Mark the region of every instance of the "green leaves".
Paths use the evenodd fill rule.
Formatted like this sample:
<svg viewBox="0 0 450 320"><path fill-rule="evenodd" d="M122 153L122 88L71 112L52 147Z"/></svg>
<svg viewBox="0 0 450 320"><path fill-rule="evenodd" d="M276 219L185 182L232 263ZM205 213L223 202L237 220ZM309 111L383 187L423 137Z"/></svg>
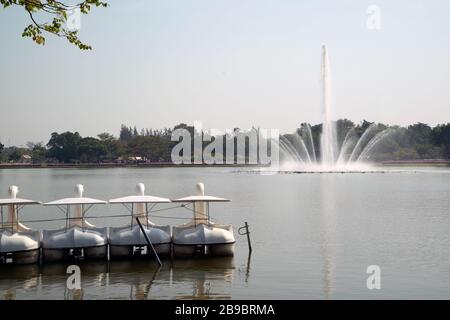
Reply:
<svg viewBox="0 0 450 320"><path fill-rule="evenodd" d="M37 45L45 45L45 38L44 33L52 34L65 39L70 43L82 50L92 50L91 46L83 43L78 36L78 30L73 30L73 27L69 28L69 23L72 15L80 13L84 14L88 14L92 7L102 7L106 8L108 5L106 2L98 0L86 0L74 5L67 4L61 1L49 0L45 1L37 0L0 0L0 4L5 8L14 5L23 7L31 19L32 23L26 27L22 33L22 37L27 37L32 39ZM39 17L43 16L50 17L50 21L44 22L37 21L34 14L39 14ZM79 19L80 17L75 17Z"/></svg>
<svg viewBox="0 0 450 320"><path fill-rule="evenodd" d="M45 43L45 38L40 34L42 34L41 29L40 29L34 25L31 24L25 28L22 34L22 37L28 37L32 38L33 41L39 45L44 45Z"/></svg>
<svg viewBox="0 0 450 320"><path fill-rule="evenodd" d="M11 2L9 1L4 0L0 0L0 2L3 6L3 8L6 8L10 6L11 4Z"/></svg>

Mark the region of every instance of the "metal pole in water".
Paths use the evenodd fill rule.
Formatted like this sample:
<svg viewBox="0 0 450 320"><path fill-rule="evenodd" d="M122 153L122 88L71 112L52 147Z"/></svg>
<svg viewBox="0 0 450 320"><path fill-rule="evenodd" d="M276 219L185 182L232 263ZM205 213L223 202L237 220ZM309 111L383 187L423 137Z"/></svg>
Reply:
<svg viewBox="0 0 450 320"><path fill-rule="evenodd" d="M247 222L244 223L246 224L242 227L238 229L238 233L241 235L247 235L247 238L249 250L250 254L252 252L252 248L250 239L250 235L249 226ZM243 229L245 229L245 233L241 233L242 228Z"/></svg>
<svg viewBox="0 0 450 320"><path fill-rule="evenodd" d="M139 225L140 228L147 242L152 249L157 261L160 266L162 266L162 263L157 253L150 240L145 232L145 230L142 225L138 217L136 217L136 220Z"/></svg>
<svg viewBox="0 0 450 320"><path fill-rule="evenodd" d="M249 248L249 252L252 252L252 248L250 239L250 235L249 226L247 222L245 222L246 231L248 243Z"/></svg>

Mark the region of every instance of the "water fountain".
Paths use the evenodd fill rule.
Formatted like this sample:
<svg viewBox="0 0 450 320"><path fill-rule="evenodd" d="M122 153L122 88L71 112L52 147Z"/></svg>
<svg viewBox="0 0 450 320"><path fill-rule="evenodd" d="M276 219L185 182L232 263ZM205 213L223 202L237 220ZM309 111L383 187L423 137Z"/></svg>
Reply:
<svg viewBox="0 0 450 320"><path fill-rule="evenodd" d="M301 128L294 134L281 136L279 143L281 171L324 172L332 172L373 171L374 169L371 163L371 157L388 137L391 137L395 130L375 123L370 124L363 132L355 127L348 128L347 132L342 132L340 141L338 138L337 122L332 120L332 112L331 83L330 66L327 47L323 44L322 49L322 61L321 78L323 121L321 128L320 136L314 140L314 138L310 124L302 124Z"/></svg>

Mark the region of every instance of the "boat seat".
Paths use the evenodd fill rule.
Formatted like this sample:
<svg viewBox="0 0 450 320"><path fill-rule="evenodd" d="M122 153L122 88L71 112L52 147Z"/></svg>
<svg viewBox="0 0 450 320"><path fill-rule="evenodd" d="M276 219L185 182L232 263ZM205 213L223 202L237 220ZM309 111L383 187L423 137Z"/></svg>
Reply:
<svg viewBox="0 0 450 320"><path fill-rule="evenodd" d="M214 225L198 224L197 226L173 227L173 243L176 244L191 245L204 244L206 245L211 244L215 244L234 243L235 241L233 234L231 225Z"/></svg>
<svg viewBox="0 0 450 320"><path fill-rule="evenodd" d="M147 242L138 224L133 226L130 226L111 228L110 229L109 243L112 245L147 245ZM171 233L170 226L149 226L143 225L146 233L152 244L156 244L171 243Z"/></svg>
<svg viewBox="0 0 450 320"><path fill-rule="evenodd" d="M0 233L0 252L4 253L9 252L27 251L30 250L38 249L41 236L40 231L24 231L17 233L12 233L8 230L2 230Z"/></svg>
<svg viewBox="0 0 450 320"><path fill-rule="evenodd" d="M100 246L106 245L108 241L107 228L97 228L93 227L85 228L75 226L68 229L50 230L44 230L43 234L42 247L48 249L82 248Z"/></svg>

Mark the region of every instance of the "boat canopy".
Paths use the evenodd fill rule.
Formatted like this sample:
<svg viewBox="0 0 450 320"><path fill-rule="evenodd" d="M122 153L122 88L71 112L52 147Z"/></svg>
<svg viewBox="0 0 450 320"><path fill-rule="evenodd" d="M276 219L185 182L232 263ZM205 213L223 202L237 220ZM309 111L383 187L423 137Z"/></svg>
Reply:
<svg viewBox="0 0 450 320"><path fill-rule="evenodd" d="M100 200L84 197L76 197L72 198L66 198L53 201L42 204L45 206L49 206L53 205L55 206L72 205L93 204L105 204L108 202L101 200Z"/></svg>
<svg viewBox="0 0 450 320"><path fill-rule="evenodd" d="M0 199L0 206L7 205L17 205L34 204L42 204L42 202L38 201L25 199L17 198L6 198L4 199Z"/></svg>
<svg viewBox="0 0 450 320"><path fill-rule="evenodd" d="M45 203L44 202L44 206L51 206L78 205L82 205L86 204L89 205L100 204L104 204L108 203L106 201L94 199L86 197L83 197L84 188L82 184L77 184L75 187L76 196L75 197L65 198Z"/></svg>
<svg viewBox="0 0 450 320"><path fill-rule="evenodd" d="M109 200L110 205L111 204L118 204L137 203L169 203L172 201L169 199L155 196L145 195L137 195L135 196L128 196Z"/></svg>
<svg viewBox="0 0 450 320"><path fill-rule="evenodd" d="M174 202L227 202L232 201L228 199L211 196L201 195L203 196L195 195L194 196L190 196L173 200L171 201Z"/></svg>

